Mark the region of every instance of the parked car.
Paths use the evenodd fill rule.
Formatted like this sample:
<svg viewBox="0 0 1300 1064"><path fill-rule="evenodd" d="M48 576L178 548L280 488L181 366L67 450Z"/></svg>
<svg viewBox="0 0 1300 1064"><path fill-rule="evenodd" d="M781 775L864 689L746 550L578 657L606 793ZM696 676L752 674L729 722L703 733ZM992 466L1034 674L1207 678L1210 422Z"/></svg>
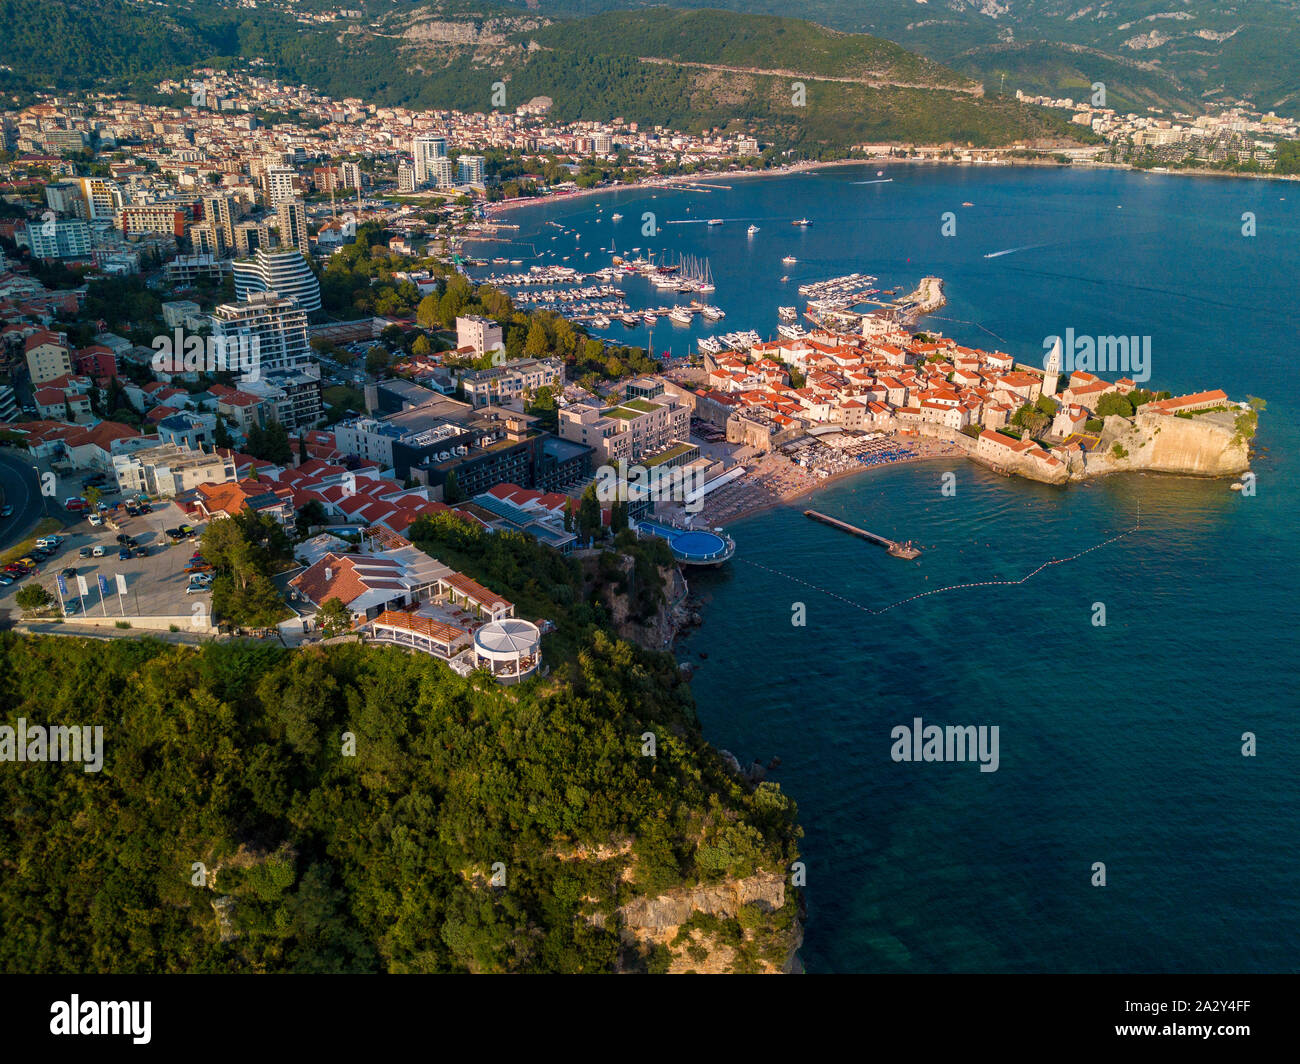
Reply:
<svg viewBox="0 0 1300 1064"><path fill-rule="evenodd" d="M0 572L0 586L10 586L16 582L16 578L14 575L7 572Z"/></svg>
<svg viewBox="0 0 1300 1064"><path fill-rule="evenodd" d="M11 516L13 512L13 507L7 504L0 507L0 518L6 518Z"/></svg>
<svg viewBox="0 0 1300 1064"><path fill-rule="evenodd" d="M77 613L79 609L79 600L76 598L68 598L64 604L64 616L70 616Z"/></svg>
<svg viewBox="0 0 1300 1064"><path fill-rule="evenodd" d="M92 557L103 557L106 552L106 548L101 545L96 545L92 550Z"/></svg>
<svg viewBox="0 0 1300 1064"><path fill-rule="evenodd" d="M62 541L62 537L56 535L38 538L35 543L36 547L42 549L53 549L58 547Z"/></svg>
<svg viewBox="0 0 1300 1064"><path fill-rule="evenodd" d="M73 578L77 575L77 571L76 567L69 566L60 571L60 575L67 579Z"/></svg>
<svg viewBox="0 0 1300 1064"><path fill-rule="evenodd" d="M202 562L192 562L183 569L186 574L199 573L213 572L213 566Z"/></svg>
<svg viewBox="0 0 1300 1064"><path fill-rule="evenodd" d="M96 527L102 526L103 522L103 518L98 514L89 514L88 519L91 526Z"/></svg>
<svg viewBox="0 0 1300 1064"><path fill-rule="evenodd" d="M92 550L90 546L84 546L79 549L79 558L88 558L92 556Z"/></svg>
<svg viewBox="0 0 1300 1064"><path fill-rule="evenodd" d="M71 512L80 512L89 509L89 505L84 499L77 497L66 499L63 507Z"/></svg>
<svg viewBox="0 0 1300 1064"><path fill-rule="evenodd" d="M119 550L118 555L119 560L131 560L131 550L124 546Z"/></svg>
<svg viewBox="0 0 1300 1064"><path fill-rule="evenodd" d="M132 556L136 558L143 558L149 556L149 550L147 546L135 546L132 551Z"/></svg>
<svg viewBox="0 0 1300 1064"><path fill-rule="evenodd" d="M186 589L186 594L202 593L211 591L210 586L205 584L201 585L191 584Z"/></svg>
<svg viewBox="0 0 1300 1064"><path fill-rule="evenodd" d="M132 537L124 533L119 533L116 537L116 542L123 545L135 545Z"/></svg>
<svg viewBox="0 0 1300 1064"><path fill-rule="evenodd" d="M187 524L178 525L178 530L184 535L191 535L196 531L194 527Z"/></svg>

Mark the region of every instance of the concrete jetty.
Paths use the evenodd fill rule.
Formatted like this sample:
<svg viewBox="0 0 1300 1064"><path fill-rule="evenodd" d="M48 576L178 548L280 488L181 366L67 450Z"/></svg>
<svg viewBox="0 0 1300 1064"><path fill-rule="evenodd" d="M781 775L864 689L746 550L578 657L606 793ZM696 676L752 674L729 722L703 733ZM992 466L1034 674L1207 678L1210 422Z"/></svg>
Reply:
<svg viewBox="0 0 1300 1064"><path fill-rule="evenodd" d="M814 510L805 510L804 514L811 519L846 532L885 548L893 556L909 560L919 557L922 551L912 546L911 541L901 543L891 540Z"/></svg>

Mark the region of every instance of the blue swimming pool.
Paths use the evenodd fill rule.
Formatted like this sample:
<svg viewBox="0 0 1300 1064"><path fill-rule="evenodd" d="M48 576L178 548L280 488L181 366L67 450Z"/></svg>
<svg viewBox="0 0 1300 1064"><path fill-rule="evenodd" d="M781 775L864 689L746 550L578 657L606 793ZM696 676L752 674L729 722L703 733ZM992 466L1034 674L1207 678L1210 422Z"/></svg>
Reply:
<svg viewBox="0 0 1300 1064"><path fill-rule="evenodd" d="M698 562L725 560L733 549L731 542L721 535L708 531L679 529L649 521L638 522L637 531L643 535L654 535L666 540L676 557L681 561Z"/></svg>

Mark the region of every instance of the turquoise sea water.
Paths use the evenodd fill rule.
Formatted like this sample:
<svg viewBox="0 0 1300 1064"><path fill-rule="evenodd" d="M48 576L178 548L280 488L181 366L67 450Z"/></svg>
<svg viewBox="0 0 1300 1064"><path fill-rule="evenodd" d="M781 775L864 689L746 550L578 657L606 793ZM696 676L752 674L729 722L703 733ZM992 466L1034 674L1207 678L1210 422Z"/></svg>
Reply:
<svg viewBox="0 0 1300 1064"><path fill-rule="evenodd" d="M1041 362L1044 336L1061 332L1152 336L1151 386L1181 392L1213 387L1264 397L1254 499L1227 491L1227 482L1128 474L1061 489L1005 479L966 462L934 462L872 471L827 488L799 506L765 512L731 526L738 554L725 570L691 577L706 602L704 625L677 648L698 667L694 686L706 737L746 762L781 757L774 779L799 802L808 879L805 962L810 971L1295 971L1300 964L1300 727L1297 723L1295 594L1299 388L1294 368L1300 268L1300 188L1286 183L1103 172L872 166L728 183L730 192L623 192L514 212L522 242L604 266L613 209L623 213L616 247L651 246L709 257L727 319L712 330L656 328L655 346L683 352L689 334L747 328L773 333L776 306L797 302L791 284L859 270L908 289L925 273L944 277L949 304L924 324L963 341ZM1000 769L982 774L974 764L892 762L890 730L918 716L926 723L999 726ZM805 504L926 549L913 564L801 516ZM1019 580L1046 561L1073 556L1136 525L1141 530L1018 583L943 592L874 615L789 578L793 576L872 610L944 585ZM638 281L625 284L634 305L663 301ZM640 238L641 213L659 214L660 240ZM1240 755L1244 731L1257 734L1258 757ZM720 229L663 220L725 217ZM552 243L548 218L579 230ZM943 212L957 214L957 236L940 236ZM1092 865L1106 863L1107 886L1091 887ZM1258 236L1242 236L1242 213L1254 212ZM956 495L941 495L942 473L956 473ZM791 626L792 607L806 605L807 626ZM788 224L803 214L815 223L804 231ZM865 185L882 168L892 182ZM1091 623L1102 602L1107 625Z"/></svg>

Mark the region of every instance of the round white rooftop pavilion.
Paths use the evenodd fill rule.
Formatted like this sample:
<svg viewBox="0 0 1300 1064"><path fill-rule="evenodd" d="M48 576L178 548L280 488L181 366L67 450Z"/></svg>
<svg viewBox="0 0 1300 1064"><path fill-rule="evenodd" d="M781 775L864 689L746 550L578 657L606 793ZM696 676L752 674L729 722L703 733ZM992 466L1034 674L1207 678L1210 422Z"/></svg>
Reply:
<svg viewBox="0 0 1300 1064"><path fill-rule="evenodd" d="M499 681L508 683L526 677L540 665L540 630L534 623L518 618L504 618L489 623L478 629L474 636L474 653L476 665L487 665Z"/></svg>

